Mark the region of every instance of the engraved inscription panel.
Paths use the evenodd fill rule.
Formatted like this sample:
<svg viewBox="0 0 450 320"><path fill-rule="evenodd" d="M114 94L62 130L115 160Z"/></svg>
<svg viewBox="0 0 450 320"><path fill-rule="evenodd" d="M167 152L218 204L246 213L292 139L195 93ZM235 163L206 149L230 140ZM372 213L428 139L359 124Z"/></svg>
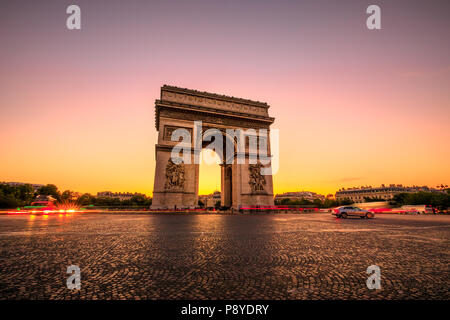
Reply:
<svg viewBox="0 0 450 320"><path fill-rule="evenodd" d="M177 129L183 129L188 130L191 138L190 141L192 141L192 128L185 127L181 127L175 126L165 125L164 128L164 132L163 139L167 141L171 141L172 133Z"/></svg>
<svg viewBox="0 0 450 320"><path fill-rule="evenodd" d="M182 103L224 110L240 112L254 114L264 116L269 116L266 108L251 105L242 103L238 103L233 101L225 101L217 99L199 96L190 95L186 94L166 91L162 91L162 100Z"/></svg>

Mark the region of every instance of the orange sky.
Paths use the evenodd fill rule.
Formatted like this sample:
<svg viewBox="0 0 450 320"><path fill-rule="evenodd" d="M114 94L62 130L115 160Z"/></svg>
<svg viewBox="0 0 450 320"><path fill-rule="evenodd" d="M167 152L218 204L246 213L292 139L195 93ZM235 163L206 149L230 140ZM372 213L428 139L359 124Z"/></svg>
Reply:
<svg viewBox="0 0 450 320"><path fill-rule="evenodd" d="M397 183L435 186L442 183L450 184L450 93L450 45L448 39L449 21L442 6L449 5L443 1L423 11L423 3L414 1L382 4L382 30L370 31L365 27L365 1L344 1L342 5L325 1L295 3L233 2L195 1L188 6L180 2L177 6L163 2L127 4L111 0L111 10L103 10L101 2L78 1L83 14L82 31L65 30L65 1L14 5L13 1L2 3L0 22L2 48L0 54L0 180L56 184L59 188L92 193L106 190L152 194L155 161L154 150L157 134L154 124L154 102L163 83L172 85L268 102L269 114L276 119L273 127L280 129L280 170L274 177L274 192L305 190L331 194L341 187ZM220 167L201 165L200 193L209 193L220 186Z"/></svg>

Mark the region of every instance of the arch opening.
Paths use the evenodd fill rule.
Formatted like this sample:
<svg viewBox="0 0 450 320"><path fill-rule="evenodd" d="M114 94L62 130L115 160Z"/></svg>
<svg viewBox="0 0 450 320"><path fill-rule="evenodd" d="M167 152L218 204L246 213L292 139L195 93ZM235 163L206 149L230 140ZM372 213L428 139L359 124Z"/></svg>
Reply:
<svg viewBox="0 0 450 320"><path fill-rule="evenodd" d="M199 190L198 194L202 195L206 192L215 192L211 188L213 181L220 181L219 185L216 184L216 191L220 190L220 207L224 209L228 209L232 207L233 203L233 184L232 180L233 174L233 167L232 162L235 158L236 144L234 140L224 132L217 129L212 130L206 130L206 134L203 136L202 149L200 156L199 181ZM217 180L217 171L213 167L219 166L219 180ZM217 192L215 195L217 200ZM214 205L217 207L218 203Z"/></svg>
<svg viewBox="0 0 450 320"><path fill-rule="evenodd" d="M219 156L216 152L212 150L207 148L203 148L200 154L199 175L199 188L198 192L199 196L199 206L210 207L214 207L218 197L214 198L214 193L221 191L221 160Z"/></svg>

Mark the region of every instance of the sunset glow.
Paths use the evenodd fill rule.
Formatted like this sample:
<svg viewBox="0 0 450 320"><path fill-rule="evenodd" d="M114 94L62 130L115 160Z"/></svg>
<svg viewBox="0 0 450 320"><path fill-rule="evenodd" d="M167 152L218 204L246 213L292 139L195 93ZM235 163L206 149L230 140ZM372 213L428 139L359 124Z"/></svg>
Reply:
<svg viewBox="0 0 450 320"><path fill-rule="evenodd" d="M435 186L441 183L450 183L450 126L450 46L448 40L448 13L437 6L421 10L421 2L394 1L383 2L383 29L375 32L365 29L367 1L326 2L320 1L291 2L237 1L150 2L92 1L76 1L83 9L83 25L80 31L68 31L64 25L66 1L26 3L10 2L0 4L0 28L2 35L0 57L0 181L16 181L57 185L60 189L94 193L101 191L152 193L155 165L156 138L154 100L159 98L160 86L167 84L267 102L271 106L268 114L276 119L272 127L280 130L280 168L274 179L274 193L308 189L323 194L334 193L338 188L364 185L394 184ZM200 195L220 188L220 167L202 165L200 169Z"/></svg>

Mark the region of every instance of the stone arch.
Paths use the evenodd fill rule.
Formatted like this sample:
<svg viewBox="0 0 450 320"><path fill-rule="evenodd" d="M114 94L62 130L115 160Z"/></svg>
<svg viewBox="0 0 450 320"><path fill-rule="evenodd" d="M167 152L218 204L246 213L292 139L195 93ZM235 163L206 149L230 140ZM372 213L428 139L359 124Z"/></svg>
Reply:
<svg viewBox="0 0 450 320"><path fill-rule="evenodd" d="M237 140L226 129L269 129L275 118L268 117L268 110L269 106L265 103L169 86L164 85L161 89L161 98L155 102L155 122L158 133L158 142L155 147L156 155L156 164L152 208L158 209L165 208L194 208L198 204L199 164L196 159L202 149L210 145L209 135L222 138L221 146L216 145L216 150L221 160L221 198L222 206L238 209L243 206L273 206L273 187L272 176L267 175L262 178L255 167L249 163L248 159L251 154L246 144L242 151L237 145ZM189 163L171 164L171 151L178 141L172 141L172 134L175 130L181 128L190 132L191 146L187 148ZM197 121L202 122L201 133L202 138L200 147L195 144L197 137L193 135L200 129L194 126ZM236 159L238 155L243 159L241 164Z"/></svg>

